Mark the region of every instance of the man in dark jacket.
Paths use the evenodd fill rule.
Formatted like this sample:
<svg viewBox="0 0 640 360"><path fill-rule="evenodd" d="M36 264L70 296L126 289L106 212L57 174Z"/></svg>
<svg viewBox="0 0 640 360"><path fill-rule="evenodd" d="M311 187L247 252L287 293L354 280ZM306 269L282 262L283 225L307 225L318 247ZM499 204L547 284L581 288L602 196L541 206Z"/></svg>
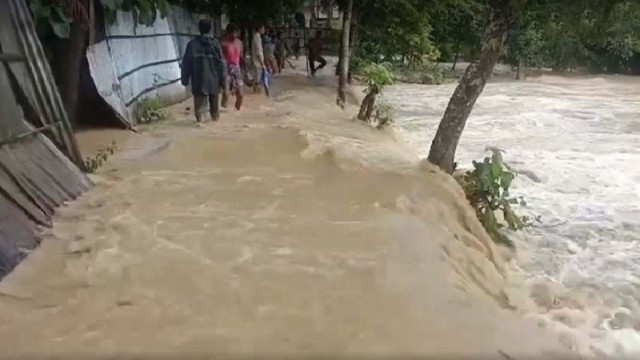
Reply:
<svg viewBox="0 0 640 360"><path fill-rule="evenodd" d="M211 36L211 22L207 20L201 20L199 23L199 30L201 35L190 41L187 46L181 66L182 70L181 80L183 85L188 86L191 82L191 89L194 100L194 108L196 119L198 123L202 122L202 114L205 113L208 102L211 119L216 122L219 118L219 96L220 89L225 89L226 77L226 67L219 42Z"/></svg>

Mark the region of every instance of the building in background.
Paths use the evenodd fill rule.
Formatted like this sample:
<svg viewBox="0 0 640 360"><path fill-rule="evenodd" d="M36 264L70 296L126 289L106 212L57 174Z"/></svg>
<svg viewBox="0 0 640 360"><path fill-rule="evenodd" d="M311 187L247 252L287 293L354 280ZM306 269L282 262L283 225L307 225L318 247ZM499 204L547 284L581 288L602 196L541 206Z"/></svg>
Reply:
<svg viewBox="0 0 640 360"><path fill-rule="evenodd" d="M304 15L307 22L307 27L314 28L342 29L342 14L336 5L328 8L323 7L320 0L308 0L297 10Z"/></svg>

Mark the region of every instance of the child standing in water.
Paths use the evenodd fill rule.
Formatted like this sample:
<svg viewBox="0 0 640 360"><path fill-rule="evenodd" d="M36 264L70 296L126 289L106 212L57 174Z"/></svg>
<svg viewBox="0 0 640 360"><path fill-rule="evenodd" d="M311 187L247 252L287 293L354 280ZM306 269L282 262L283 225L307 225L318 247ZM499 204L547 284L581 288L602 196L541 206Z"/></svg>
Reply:
<svg viewBox="0 0 640 360"><path fill-rule="evenodd" d="M277 63L275 59L275 51L274 34L271 30L267 36L266 33L263 37L263 46L264 50L265 64L272 74L277 72Z"/></svg>
<svg viewBox="0 0 640 360"><path fill-rule="evenodd" d="M278 31L275 38L275 57L277 64L278 73L281 73L285 65L285 60L288 55L289 50L287 45L285 41L282 37L282 32Z"/></svg>
<svg viewBox="0 0 640 360"><path fill-rule="evenodd" d="M293 52L294 55L296 60L299 59L300 47L300 38L297 32L296 32L294 36L292 44Z"/></svg>
<svg viewBox="0 0 640 360"><path fill-rule="evenodd" d="M243 52L243 47L242 42L238 39L239 33L238 28L233 24L231 23L227 25L225 36L222 41L222 49L227 66L227 88L222 97L222 106L227 108L229 93L233 94L236 98L235 107L238 111L241 108L243 100L243 88L244 86L242 70L240 64Z"/></svg>

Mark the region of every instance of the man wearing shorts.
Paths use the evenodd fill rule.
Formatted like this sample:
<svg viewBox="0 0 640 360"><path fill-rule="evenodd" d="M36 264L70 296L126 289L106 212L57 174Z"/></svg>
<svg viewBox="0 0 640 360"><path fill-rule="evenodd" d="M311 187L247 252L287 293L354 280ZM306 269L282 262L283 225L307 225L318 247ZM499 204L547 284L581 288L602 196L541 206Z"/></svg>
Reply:
<svg viewBox="0 0 640 360"><path fill-rule="evenodd" d="M244 84L242 70L240 64L242 56L242 42L238 39L239 33L238 29L234 24L230 23L226 28L226 34L221 43L224 56L227 66L227 88L222 97L222 107L227 107L229 93L233 94L236 98L235 107L238 111L241 108L243 99L243 90Z"/></svg>
<svg viewBox="0 0 640 360"><path fill-rule="evenodd" d="M262 35L265 31L265 26L260 24L255 27L252 39L252 54L251 54L254 67L254 91L259 93L259 89L261 82L262 76L262 72L265 71L265 58L263 48L262 39Z"/></svg>

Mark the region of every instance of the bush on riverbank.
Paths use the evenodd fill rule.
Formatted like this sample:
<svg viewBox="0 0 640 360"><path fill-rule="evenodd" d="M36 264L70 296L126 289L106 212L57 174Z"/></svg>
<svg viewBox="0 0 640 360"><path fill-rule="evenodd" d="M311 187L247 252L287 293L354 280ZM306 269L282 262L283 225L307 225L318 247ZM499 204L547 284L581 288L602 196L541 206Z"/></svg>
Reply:
<svg viewBox="0 0 640 360"><path fill-rule="evenodd" d="M386 68L391 74L393 82L417 84L434 85L444 84L447 80L449 74L435 63L431 62L424 62L419 64L415 64L411 66L407 64L397 63L384 63ZM366 77L365 71L372 62L367 61L357 56L353 56L350 62L350 71L357 76Z"/></svg>
<svg viewBox="0 0 640 360"><path fill-rule="evenodd" d="M416 84L437 85L445 83L447 79L445 72L434 63L424 63L419 65L411 67L403 64L397 64L393 66L392 70L394 74L394 79L396 82Z"/></svg>
<svg viewBox="0 0 640 360"><path fill-rule="evenodd" d="M370 122L373 117L378 117L381 109L379 104L376 103L377 98L382 92L385 87L393 84L393 74L390 70L388 64L370 63L362 68L362 73L367 86L364 91L366 95L362 102L358 115L359 120ZM380 123L379 117L377 122Z"/></svg>
<svg viewBox="0 0 640 360"><path fill-rule="evenodd" d="M522 197L518 198L511 196L509 192L510 186L516 175L503 161L500 150L493 150L493 156L484 158L483 162L473 161L474 169L454 176L464 190L466 197L474 209L478 218L495 242L501 244L513 247L513 242L500 231L505 227L511 230L521 230L531 224L527 217L517 215L511 205L525 206L527 204Z"/></svg>

